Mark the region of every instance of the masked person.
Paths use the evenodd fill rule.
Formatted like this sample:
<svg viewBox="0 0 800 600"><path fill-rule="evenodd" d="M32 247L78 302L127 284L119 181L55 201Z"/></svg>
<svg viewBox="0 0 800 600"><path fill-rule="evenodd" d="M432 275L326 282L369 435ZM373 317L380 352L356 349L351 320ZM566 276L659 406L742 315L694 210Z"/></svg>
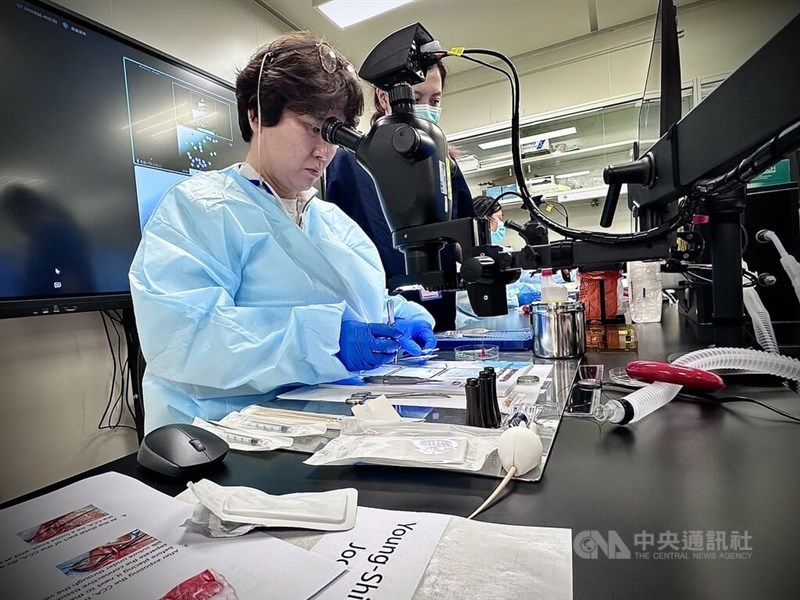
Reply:
<svg viewBox="0 0 800 600"><path fill-rule="evenodd" d="M489 220L491 232L491 243L494 245L502 245L506 235L506 227L504 223L503 213L501 205L495 199L488 196L478 196L473 201L475 215L480 218L485 218Z"/></svg>
<svg viewBox="0 0 800 600"><path fill-rule="evenodd" d="M335 381L391 361L401 347L413 355L435 346L431 317L421 306L395 298L396 327L387 326L385 277L376 248L360 228L334 205L315 199L313 185L337 150L320 137L320 124L331 115L353 126L364 107L360 84L351 66L331 47L307 33L291 33L258 51L236 78L239 129L250 147L244 162L220 171L201 172L168 190L144 228L143 237L130 269L131 289L142 348L147 364L143 384L146 431L170 422L190 421L195 416L214 420L254 402L270 399L281 386Z"/></svg>
<svg viewBox="0 0 800 600"><path fill-rule="evenodd" d="M486 218L490 221L491 237L491 244L503 246L508 252L512 250L506 238L506 229L501 205L495 199L488 196L477 196L473 201L476 216L480 218ZM541 278L538 272L523 270L518 281L507 286L507 305L509 309L540 300L541 296ZM554 270L553 275L553 282L563 284L568 276L570 281L575 281L577 277L577 269L571 272L567 270ZM468 313L467 309L462 306L463 302L458 305L461 313ZM463 323L459 323L459 327L464 326Z"/></svg>
<svg viewBox="0 0 800 600"><path fill-rule="evenodd" d="M392 234L383 214L375 184L369 175L358 163L353 153L340 149L326 171L325 200L334 203L358 223L378 248L388 283L391 278L406 274L404 255L393 247ZM438 124L441 113L442 94L447 74L443 63L438 63L428 69L425 81L414 86L415 114ZM439 292L431 293L420 290L402 292L405 297L421 303L436 319L435 330L442 331L455 329L455 292ZM465 180L454 159L457 152L451 148L451 185L453 198L451 219L474 217L471 194ZM375 110L371 118L371 125L390 111L388 93L375 88L373 101ZM456 261L456 248L449 244L441 251L442 269L454 269Z"/></svg>

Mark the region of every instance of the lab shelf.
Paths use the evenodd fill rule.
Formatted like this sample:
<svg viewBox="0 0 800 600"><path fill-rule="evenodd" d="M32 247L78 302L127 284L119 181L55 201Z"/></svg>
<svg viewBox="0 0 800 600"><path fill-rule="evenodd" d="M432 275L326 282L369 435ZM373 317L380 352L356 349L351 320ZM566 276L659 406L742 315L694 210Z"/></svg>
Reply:
<svg viewBox="0 0 800 600"><path fill-rule="evenodd" d="M527 119L520 125L520 137L523 142L521 161L529 191L533 194L542 194L550 201L567 202L601 198L605 196L607 188L602 179L603 169L610 164L631 160L635 141L642 137L653 137L647 123L639 123L647 111L640 113L641 99L628 97L588 107L584 106ZM511 126L507 123L450 134L447 138L465 154L465 158L459 160L467 182L474 196L481 193L493 196L512 189L516 191L510 140ZM684 89L683 108L684 115L691 109L693 102L692 86Z"/></svg>

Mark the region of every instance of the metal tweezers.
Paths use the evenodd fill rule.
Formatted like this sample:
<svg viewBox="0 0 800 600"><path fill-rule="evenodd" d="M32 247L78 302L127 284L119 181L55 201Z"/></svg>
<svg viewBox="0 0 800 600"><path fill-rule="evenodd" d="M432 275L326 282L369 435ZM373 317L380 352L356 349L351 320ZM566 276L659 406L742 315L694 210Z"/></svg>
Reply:
<svg viewBox="0 0 800 600"><path fill-rule="evenodd" d="M363 376L362 379L365 383L385 385L423 384L428 383L438 383L442 380L437 380L426 378L395 375L377 375L373 376Z"/></svg>
<svg viewBox="0 0 800 600"><path fill-rule="evenodd" d="M387 393L383 394L367 391L362 392L355 392L346 399L347 405L361 404L370 399L383 395L388 399L411 398L440 397L450 398L449 394L442 392L407 392Z"/></svg>

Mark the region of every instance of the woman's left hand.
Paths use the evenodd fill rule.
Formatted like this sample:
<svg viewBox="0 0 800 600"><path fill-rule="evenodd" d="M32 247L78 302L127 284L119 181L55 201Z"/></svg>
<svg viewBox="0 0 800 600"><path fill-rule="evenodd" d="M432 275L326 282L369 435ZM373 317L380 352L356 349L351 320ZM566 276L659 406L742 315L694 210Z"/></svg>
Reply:
<svg viewBox="0 0 800 600"><path fill-rule="evenodd" d="M402 332L403 337L397 340L405 351L414 356L419 356L425 351L433 350L436 346L437 340L429 323L420 319L397 319L394 326Z"/></svg>

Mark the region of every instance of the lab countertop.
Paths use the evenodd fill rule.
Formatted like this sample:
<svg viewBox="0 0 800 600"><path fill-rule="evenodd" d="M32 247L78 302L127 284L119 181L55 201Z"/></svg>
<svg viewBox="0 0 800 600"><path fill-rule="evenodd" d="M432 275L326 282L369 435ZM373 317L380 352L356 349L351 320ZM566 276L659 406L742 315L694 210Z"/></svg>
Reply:
<svg viewBox="0 0 800 600"><path fill-rule="evenodd" d="M501 500L477 519L500 523L571 528L574 541L573 574L574 598L702 598L706 599L759 598L795 598L800 585L800 569L796 569L800 529L800 479L797 462L800 451L800 425L749 403L703 404L675 401L631 427L599 426L590 420L564 417L543 478L539 483L515 482ZM496 487L496 479L447 472L368 466L342 467L313 467L302 464L306 455L288 452L249 454L231 452L221 467L207 477L220 484L252 486L274 494L356 487L361 506L467 515ZM704 340L681 326L677 313L666 306L663 323L636 326L639 340L638 358L663 360L669 354L698 348ZM141 480L172 496L185 489L185 484L146 472L131 455L12 502L15 503L100 472L117 471ZM796 414L800 412L800 397L782 388L738 388L731 392L754 397ZM591 353L586 354L585 363L605 365L606 371L637 357L637 353ZM595 543L600 539L613 542L606 551ZM731 549L731 541L739 540L739 550Z"/></svg>

